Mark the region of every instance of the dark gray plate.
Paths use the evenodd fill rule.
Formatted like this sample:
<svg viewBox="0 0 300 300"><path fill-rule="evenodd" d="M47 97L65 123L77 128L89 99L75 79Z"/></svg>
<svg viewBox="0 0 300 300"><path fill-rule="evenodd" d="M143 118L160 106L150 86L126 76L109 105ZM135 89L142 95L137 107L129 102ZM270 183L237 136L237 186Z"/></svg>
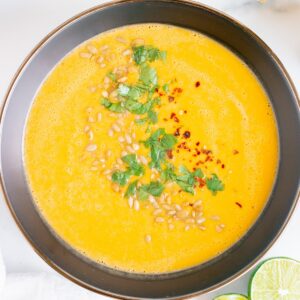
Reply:
<svg viewBox="0 0 300 300"><path fill-rule="evenodd" d="M18 71L8 91L1 117L2 132L1 141L1 182L8 205L19 227L38 254L55 269L65 276L77 283L92 290L122 298L180 298L206 292L232 280L241 274L259 259L274 242L285 226L295 206L299 187L300 161L300 128L298 100L295 90L283 66L269 48L251 31L225 15L206 7L190 2L167 0L134 0L115 2L94 8L68 21L48 35L32 52ZM110 269L93 262L75 252L57 238L45 224L34 206L25 178L22 157L23 133L27 115L35 93L43 80L60 59L72 49L84 41L104 31L124 25L147 22L168 23L192 29L206 34L226 45L240 56L255 72L262 82L269 95L277 117L280 140L280 162L276 182L268 203L259 219L243 239L223 254L207 263L187 270L169 274L155 275L130 274ZM268 155L268 149L262 149L262 155Z"/></svg>

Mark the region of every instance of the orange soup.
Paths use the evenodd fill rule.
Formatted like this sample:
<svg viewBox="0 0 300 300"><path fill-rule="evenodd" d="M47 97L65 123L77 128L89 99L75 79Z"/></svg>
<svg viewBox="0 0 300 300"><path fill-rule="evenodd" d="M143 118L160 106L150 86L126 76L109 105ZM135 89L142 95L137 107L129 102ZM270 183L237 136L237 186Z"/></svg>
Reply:
<svg viewBox="0 0 300 300"><path fill-rule="evenodd" d="M143 24L119 28L99 35L77 47L56 66L40 88L28 118L25 139L25 162L28 180L37 206L50 227L68 244L91 259L112 267L131 272L155 273L176 271L202 263L219 255L239 240L257 219L265 205L272 188L278 164L278 139L275 117L264 89L251 70L230 50L207 36L181 28L158 24ZM264 149L268 149L268 155L260 155Z"/></svg>

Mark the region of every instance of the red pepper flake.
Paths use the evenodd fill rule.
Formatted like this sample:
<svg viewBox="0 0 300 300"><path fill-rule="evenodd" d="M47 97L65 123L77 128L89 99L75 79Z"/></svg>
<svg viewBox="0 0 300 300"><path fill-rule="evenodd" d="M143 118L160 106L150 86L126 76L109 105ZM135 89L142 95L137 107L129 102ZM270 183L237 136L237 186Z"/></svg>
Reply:
<svg viewBox="0 0 300 300"><path fill-rule="evenodd" d="M155 88L155 92L158 92L160 90L157 88Z"/></svg>
<svg viewBox="0 0 300 300"><path fill-rule="evenodd" d="M183 142L179 144L178 143L177 148L184 148L185 146L185 142Z"/></svg>
<svg viewBox="0 0 300 300"><path fill-rule="evenodd" d="M190 138L190 134L191 136L190 131L185 131L183 134L184 138L187 138L185 139Z"/></svg>
<svg viewBox="0 0 300 300"><path fill-rule="evenodd" d="M168 119L167 118L163 118L163 121L168 121Z"/></svg>
<svg viewBox="0 0 300 300"><path fill-rule="evenodd" d="M205 180L199 177L194 178L196 179L199 184L199 187L201 187L205 186L206 183Z"/></svg>
<svg viewBox="0 0 300 300"><path fill-rule="evenodd" d="M172 96L168 96L168 101L170 102L174 102L175 98Z"/></svg>
<svg viewBox="0 0 300 300"><path fill-rule="evenodd" d="M202 151L201 149L202 153L207 154L207 155L212 153L212 151L210 150L202 149Z"/></svg>
<svg viewBox="0 0 300 300"><path fill-rule="evenodd" d="M196 163L196 166L199 166L200 164L204 164L204 162L200 160Z"/></svg>
<svg viewBox="0 0 300 300"><path fill-rule="evenodd" d="M176 122L177 122L178 124L179 120L175 113L173 112L172 111L170 118L171 119L172 119Z"/></svg>
<svg viewBox="0 0 300 300"><path fill-rule="evenodd" d="M160 92L159 95L160 97L164 95L164 93Z"/></svg>
<svg viewBox="0 0 300 300"><path fill-rule="evenodd" d="M233 155L236 155L240 152L238 150L233 150Z"/></svg>
<svg viewBox="0 0 300 300"><path fill-rule="evenodd" d="M184 113L187 114L187 110L184 110Z"/></svg>
<svg viewBox="0 0 300 300"><path fill-rule="evenodd" d="M178 94L183 92L183 89L179 87L175 87L177 88L174 88L172 94L178 93Z"/></svg>
<svg viewBox="0 0 300 300"><path fill-rule="evenodd" d="M191 150L186 144L186 142L183 142L177 145L178 150L179 149L183 149L189 151L187 152L191 152Z"/></svg>
<svg viewBox="0 0 300 300"><path fill-rule="evenodd" d="M221 160L219 159L217 159L216 163L219 164L221 163Z"/></svg>
<svg viewBox="0 0 300 300"><path fill-rule="evenodd" d="M196 146L199 146L200 144L199 140L196 144Z"/></svg>
<svg viewBox="0 0 300 300"><path fill-rule="evenodd" d="M177 136L175 137L180 136L180 128L177 128L174 134L174 136Z"/></svg>
<svg viewBox="0 0 300 300"><path fill-rule="evenodd" d="M240 208L244 207L241 205L243 204L238 203L240 202L235 202L236 205Z"/></svg>
<svg viewBox="0 0 300 300"><path fill-rule="evenodd" d="M223 164L221 166L223 170L225 167L225 165Z"/></svg>
<svg viewBox="0 0 300 300"><path fill-rule="evenodd" d="M166 151L168 158L171 159L173 158L173 154L171 149L170 149Z"/></svg>
<svg viewBox="0 0 300 300"><path fill-rule="evenodd" d="M196 81L195 86L197 89L200 85L200 81Z"/></svg>

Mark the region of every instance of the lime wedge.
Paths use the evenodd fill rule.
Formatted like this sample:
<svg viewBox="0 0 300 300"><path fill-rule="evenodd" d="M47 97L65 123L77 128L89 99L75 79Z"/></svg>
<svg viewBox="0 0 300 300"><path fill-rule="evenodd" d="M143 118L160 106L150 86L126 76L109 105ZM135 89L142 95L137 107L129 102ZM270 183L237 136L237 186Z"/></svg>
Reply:
<svg viewBox="0 0 300 300"><path fill-rule="evenodd" d="M249 284L249 296L251 300L300 300L300 263L294 260L287 258L272 258L262 263L258 268L253 275L251 280Z"/></svg>
<svg viewBox="0 0 300 300"><path fill-rule="evenodd" d="M223 295L217 296L217 297L213 299L216 300L246 300L249 299L245 296L240 294L225 294Z"/></svg>

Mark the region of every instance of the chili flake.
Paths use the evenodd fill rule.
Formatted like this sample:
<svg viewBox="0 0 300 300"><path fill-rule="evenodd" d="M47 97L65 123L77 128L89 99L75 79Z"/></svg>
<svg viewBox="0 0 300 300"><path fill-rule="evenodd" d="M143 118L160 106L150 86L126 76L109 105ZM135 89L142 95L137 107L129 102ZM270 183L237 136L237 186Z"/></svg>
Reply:
<svg viewBox="0 0 300 300"><path fill-rule="evenodd" d="M185 131L183 134L184 138L187 138L185 139L190 138L191 134L190 135L190 131Z"/></svg>
<svg viewBox="0 0 300 300"><path fill-rule="evenodd" d="M181 127L177 128L174 134L174 136L180 136L180 128Z"/></svg>
<svg viewBox="0 0 300 300"><path fill-rule="evenodd" d="M174 112L172 112L170 118L174 120L174 121L178 123L179 121L178 117L176 115Z"/></svg>
<svg viewBox="0 0 300 300"><path fill-rule="evenodd" d="M175 98L172 96L168 96L168 101L170 102L174 102Z"/></svg>

